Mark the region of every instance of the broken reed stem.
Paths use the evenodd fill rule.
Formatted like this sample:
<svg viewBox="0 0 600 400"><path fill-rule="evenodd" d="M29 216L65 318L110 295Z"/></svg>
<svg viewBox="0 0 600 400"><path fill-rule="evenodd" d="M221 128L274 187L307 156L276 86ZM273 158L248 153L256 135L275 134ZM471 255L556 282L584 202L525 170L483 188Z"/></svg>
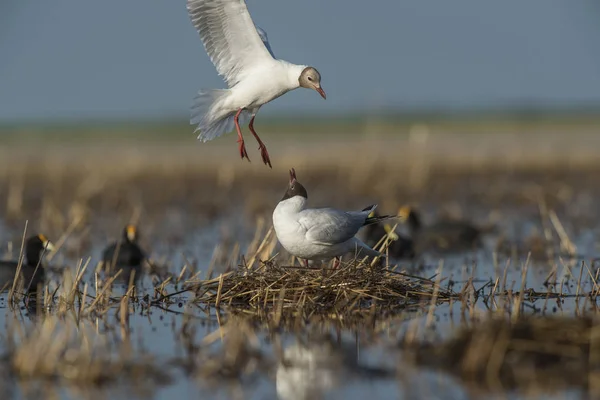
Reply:
<svg viewBox="0 0 600 400"><path fill-rule="evenodd" d="M8 298L9 298L12 304L14 301L14 296L16 289L17 283L19 279L23 261L24 261L24 249L26 236L27 232L28 222L26 219L23 233L17 268L13 282L13 284L9 292Z"/></svg>
<svg viewBox="0 0 600 400"><path fill-rule="evenodd" d="M262 241L253 255L250 259L247 265L248 268L252 268L256 260L256 259L263 250L271 240L271 238L274 232L274 230L273 226L271 226L264 237Z"/></svg>
<svg viewBox="0 0 600 400"><path fill-rule="evenodd" d="M219 282L218 286L216 299L215 302L215 307L218 308L219 308L221 300L222 288L223 288L224 280L223 274L220 274L219 278Z"/></svg>
<svg viewBox="0 0 600 400"><path fill-rule="evenodd" d="M131 298L133 291L136 288L133 284L134 280L133 277L136 273L133 270L131 275L128 289L126 293L122 298L120 304L119 312L120 316L120 323L122 327L129 326L129 302Z"/></svg>
<svg viewBox="0 0 600 400"><path fill-rule="evenodd" d="M548 214L551 221L561 241L561 248L567 252L571 256L575 255L577 251L577 247L574 244L570 239L567 233L559 219L554 210L550 210Z"/></svg>
<svg viewBox="0 0 600 400"><path fill-rule="evenodd" d="M513 311L513 321L517 320L520 314L520 311L524 296L524 291L525 293L527 275L530 258L530 256L528 256L522 271L521 282L521 286L519 291L519 295L516 300Z"/></svg>
<svg viewBox="0 0 600 400"><path fill-rule="evenodd" d="M437 299L438 297L444 262L440 259L439 265L436 271L436 279L434 289L431 298L429 310L425 326L427 328L429 328L433 322L434 318L434 311L437 304Z"/></svg>
<svg viewBox="0 0 600 400"><path fill-rule="evenodd" d="M81 222L81 218L80 217L73 219L67 228L65 232L61 235L56 243L54 243L55 249L47 255L47 261L50 263L54 256L63 246L67 239Z"/></svg>
<svg viewBox="0 0 600 400"><path fill-rule="evenodd" d="M120 270L116 272L114 276L113 276L108 280L100 293L96 292L96 296L94 300L87 309L86 314L87 314L91 313L96 305L101 299L106 291L110 288L114 282L119 276L121 274L122 270ZM97 273L96 276L97 278Z"/></svg>
<svg viewBox="0 0 600 400"><path fill-rule="evenodd" d="M179 283L182 279L185 272L187 270L188 264L185 264L178 275L177 280L176 278L176 283Z"/></svg>
<svg viewBox="0 0 600 400"><path fill-rule="evenodd" d="M581 288L581 283L583 274L584 266L585 262L582 260L580 269L580 273L578 279L576 291L576 296L579 297Z"/></svg>

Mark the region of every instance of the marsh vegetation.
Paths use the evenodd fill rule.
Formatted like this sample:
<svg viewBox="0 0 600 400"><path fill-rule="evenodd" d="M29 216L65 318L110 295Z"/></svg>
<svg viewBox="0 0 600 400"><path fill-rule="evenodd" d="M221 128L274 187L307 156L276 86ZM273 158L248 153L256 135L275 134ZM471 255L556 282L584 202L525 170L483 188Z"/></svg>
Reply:
<svg viewBox="0 0 600 400"><path fill-rule="evenodd" d="M444 133L418 126L396 136L371 128L366 136L356 135L342 146L327 137L309 149L271 138L274 170L237 160L230 143L203 145L181 141L117 141L14 143L0 146L0 211L0 239L5 259L20 259L23 239L42 232L57 247L46 255L45 282L31 295L15 279L6 284L0 303L5 330L0 345L3 389L9 398L73 398L177 397L262 398L302 399L329 396L392 398L444 393L451 397L468 398L500 393L514 398L544 394L579 397L598 395L597 299L600 289L597 262L598 209L600 165L584 140L598 141L582 126L569 135L534 131L506 140L508 134ZM365 260L348 255L337 270L330 265L305 267L280 249L271 227L271 213L287 184L287 168L301 171L312 205L359 209L375 202L384 213L395 213L402 204L417 205L425 222L464 219L489 228L477 248L445 253L422 251L413 259ZM126 224L138 225L141 245L149 257L136 278L122 279L125 273L98 268L104 246L119 237ZM386 234L377 245L384 253L395 237ZM397 233L409 234L407 227L398 222Z"/></svg>

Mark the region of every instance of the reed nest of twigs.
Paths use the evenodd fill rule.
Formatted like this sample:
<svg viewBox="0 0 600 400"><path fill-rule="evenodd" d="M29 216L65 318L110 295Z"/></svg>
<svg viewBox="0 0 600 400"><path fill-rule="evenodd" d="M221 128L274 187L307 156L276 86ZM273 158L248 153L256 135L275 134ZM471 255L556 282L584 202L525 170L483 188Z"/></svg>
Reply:
<svg viewBox="0 0 600 400"><path fill-rule="evenodd" d="M445 342L424 344L414 343L403 344L417 364L446 370L461 377L467 381L481 385L489 389L502 389L513 388L529 390L554 390L566 387L580 387L600 395L600 362L600 326L594 324L593 319L585 317L537 317L527 316L512 322L503 318L492 318L459 330L452 338Z"/></svg>
<svg viewBox="0 0 600 400"><path fill-rule="evenodd" d="M452 292L440 287L438 282L428 279L411 276L392 270L371 266L356 260L342 264L338 269L326 268L304 268L280 265L272 261L266 262L255 268L239 267L234 271L221 275L217 278L199 283L196 300L197 303L218 307L227 307L229 311L242 311L246 313L275 311L286 316L297 316L309 317L316 315L336 316L340 317L364 313L378 313L400 312L407 307L428 302L444 302L455 296Z"/></svg>

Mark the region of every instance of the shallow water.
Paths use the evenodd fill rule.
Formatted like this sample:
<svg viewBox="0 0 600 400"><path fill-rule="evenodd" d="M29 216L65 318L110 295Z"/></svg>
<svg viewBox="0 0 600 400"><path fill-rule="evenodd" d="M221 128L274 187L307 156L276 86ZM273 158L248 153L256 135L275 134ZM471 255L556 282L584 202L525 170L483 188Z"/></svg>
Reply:
<svg viewBox="0 0 600 400"><path fill-rule="evenodd" d="M471 316L487 313L490 305L480 300L466 313L459 303L438 305L430 316L430 306L406 312L392 321L383 321L375 332L368 325L336 330L335 325L309 326L309 332L270 331L259 325L253 327L253 333L241 340L260 361L253 356L247 363L238 361L244 368L231 376L201 372L212 356L222 361L231 343L220 341L220 323L213 311L209 314L191 302L193 294L184 293L173 298L174 302L163 308L134 305L126 331L120 328L116 306L104 317L82 322L98 337L110 344L109 349L117 355L126 342L134 354L151 355L168 378L168 382L141 383L130 378L100 386L79 387L54 381L41 382L11 377L2 382L3 392L10 398L37 398L36 384L55 398L146 398L165 399L174 398L327 399L398 398L478 398L481 393L463 383L456 377L414 366L406 362L396 343L405 333L418 326L421 338L441 338L451 336L456 328L469 322ZM398 260L400 270L424 277L433 277L440 271L442 285L459 292L471 278L475 290L489 285L482 293L489 294L497 278L501 288L520 290L525 269L525 288L541 292L548 292L547 279L555 283L553 291L574 292L592 290L595 271L588 262L597 254L595 219L591 204L582 201L578 212L587 220L582 228L576 221L578 216L565 211L559 217L581 257L573 261L556 257L550 261L527 260L527 252L516 255L495 254L495 244L501 236L520 243L533 232L542 232L549 222L542 223L537 208L531 204L498 206L497 231L485 236L484 248L477 251L443 256L427 254L415 261ZM153 261L162 267L158 279L177 278L183 266L188 265L184 278L192 275L191 270L206 272L214 261L214 273L219 274L238 262L228 256L238 242L242 255L255 234L255 226L243 212L237 210L219 218L195 223L183 213L171 212L148 224L149 229L142 231L142 241ZM110 236L100 223L89 239L91 245L85 250L58 252L52 264L74 270L81 257L90 257L90 268L83 281L94 295L95 278L91 272ZM542 299L531 300L525 297L521 312L573 315L575 311L590 306L570 300ZM4 294L0 299L0 325L29 329L41 318L23 307L12 311ZM197 368L187 368L184 361L190 356L190 347L198 346L208 335L215 341L195 355L201 365ZM489 212L485 203L469 206L469 216L474 220L486 220ZM154 284L150 276L144 275L138 285L138 295L154 296ZM553 394L557 398L577 398L584 395L576 388ZM19 229L6 226L2 230L5 243L19 234ZM522 398L524 394L507 392L500 394L484 394L488 397ZM6 258L16 257L19 245L15 241L7 253ZM433 219L432 207L424 206L427 221ZM181 289L180 285L167 284L167 293ZM553 230L554 249L559 251L559 242ZM114 296L125 293L125 287L113 291ZM55 284L63 278L59 275L53 277ZM0 351L7 351L5 340Z"/></svg>

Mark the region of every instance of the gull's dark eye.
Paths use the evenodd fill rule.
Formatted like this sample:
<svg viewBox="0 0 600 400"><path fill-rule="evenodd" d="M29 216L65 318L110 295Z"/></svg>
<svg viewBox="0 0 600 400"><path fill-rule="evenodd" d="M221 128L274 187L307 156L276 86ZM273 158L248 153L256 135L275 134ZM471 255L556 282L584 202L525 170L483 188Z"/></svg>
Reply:
<svg viewBox="0 0 600 400"><path fill-rule="evenodd" d="M306 78L309 79L307 80L312 81L312 78L310 76Z"/></svg>
<svg viewBox="0 0 600 400"><path fill-rule="evenodd" d="M292 190L296 189L295 188L295 186L293 185L289 188Z"/></svg>

